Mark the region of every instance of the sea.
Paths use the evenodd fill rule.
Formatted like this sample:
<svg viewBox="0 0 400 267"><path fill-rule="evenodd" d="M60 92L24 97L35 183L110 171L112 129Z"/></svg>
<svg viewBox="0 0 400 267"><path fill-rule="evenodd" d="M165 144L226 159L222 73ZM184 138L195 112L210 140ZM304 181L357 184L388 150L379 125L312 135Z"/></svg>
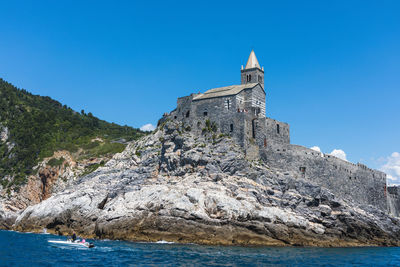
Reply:
<svg viewBox="0 0 400 267"><path fill-rule="evenodd" d="M207 246L191 244L180 244L161 241L156 243L147 243L104 240L89 240L95 244L94 248L79 247L47 242L51 240L65 241L66 237L47 234L21 233L12 231L0 231L0 266L136 266L400 266L400 248L394 247L328 248L296 247L242 247L220 246Z"/></svg>

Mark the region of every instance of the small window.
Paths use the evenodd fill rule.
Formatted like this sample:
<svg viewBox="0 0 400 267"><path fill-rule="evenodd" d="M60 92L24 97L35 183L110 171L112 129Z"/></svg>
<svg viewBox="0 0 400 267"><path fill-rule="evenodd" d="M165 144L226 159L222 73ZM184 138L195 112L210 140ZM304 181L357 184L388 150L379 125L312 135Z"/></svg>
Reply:
<svg viewBox="0 0 400 267"><path fill-rule="evenodd" d="M251 82L251 75L249 75L249 82Z"/></svg>
<svg viewBox="0 0 400 267"><path fill-rule="evenodd" d="M204 114L202 115L207 116L208 114L208 112L206 111L202 113Z"/></svg>
<svg viewBox="0 0 400 267"><path fill-rule="evenodd" d="M190 111L187 111L186 115L187 119L190 115Z"/></svg>
<svg viewBox="0 0 400 267"><path fill-rule="evenodd" d="M277 124L277 133L280 134L280 126L281 125Z"/></svg>
<svg viewBox="0 0 400 267"><path fill-rule="evenodd" d="M233 132L233 124L230 124L230 132Z"/></svg>
<svg viewBox="0 0 400 267"><path fill-rule="evenodd" d="M225 101L225 105L228 110L230 109L230 104L231 104L229 99L228 99Z"/></svg>

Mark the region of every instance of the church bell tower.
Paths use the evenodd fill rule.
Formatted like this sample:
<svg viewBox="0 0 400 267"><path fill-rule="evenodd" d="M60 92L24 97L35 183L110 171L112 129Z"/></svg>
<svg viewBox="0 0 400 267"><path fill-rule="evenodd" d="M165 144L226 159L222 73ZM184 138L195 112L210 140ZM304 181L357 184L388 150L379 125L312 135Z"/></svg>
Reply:
<svg viewBox="0 0 400 267"><path fill-rule="evenodd" d="M252 50L250 54L245 68L241 67L241 84L252 83L259 83L264 89L264 69L263 67L261 68L254 52L254 50Z"/></svg>

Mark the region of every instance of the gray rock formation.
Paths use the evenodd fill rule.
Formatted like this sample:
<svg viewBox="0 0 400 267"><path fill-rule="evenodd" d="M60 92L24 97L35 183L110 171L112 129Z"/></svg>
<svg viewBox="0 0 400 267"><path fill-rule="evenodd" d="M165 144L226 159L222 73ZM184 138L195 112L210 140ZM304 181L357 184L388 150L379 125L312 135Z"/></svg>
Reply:
<svg viewBox="0 0 400 267"><path fill-rule="evenodd" d="M183 123L166 120L154 133L128 145L125 151L116 155L103 167L77 181L65 190L34 206L29 207L17 218L13 227L21 231L40 231L43 227L55 233L68 234L74 231L83 236L89 237L145 241L161 240L207 244L246 245L282 245L335 246L399 245L400 221L371 206L358 206L337 197L327 189L295 176L288 170L272 168L262 161L247 158L243 149L226 135L206 131L201 134L195 134Z"/></svg>
<svg viewBox="0 0 400 267"><path fill-rule="evenodd" d="M2 124L0 124L0 141L4 143L5 142L7 141L9 136L9 132L7 127L2 126Z"/></svg>

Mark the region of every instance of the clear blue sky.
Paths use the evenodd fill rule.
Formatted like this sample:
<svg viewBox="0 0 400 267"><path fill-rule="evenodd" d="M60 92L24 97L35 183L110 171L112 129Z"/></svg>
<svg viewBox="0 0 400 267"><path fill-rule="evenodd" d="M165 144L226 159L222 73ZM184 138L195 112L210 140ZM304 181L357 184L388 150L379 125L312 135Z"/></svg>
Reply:
<svg viewBox="0 0 400 267"><path fill-rule="evenodd" d="M155 124L163 113L175 107L177 97L216 87L240 83L240 66L245 64L250 51L254 49L260 63L265 69L265 83L267 94L267 116L290 123L293 143L310 147L317 146L328 153L335 149L344 149L349 160L355 162L360 161L377 168L386 163L389 156L396 162L400 160L394 152L400 152L400 113L399 109L400 87L400 1L345 1L195 1L106 1L1 1L0 32L0 77L35 94L47 95L78 111L82 109L108 121L139 127L147 123Z"/></svg>

